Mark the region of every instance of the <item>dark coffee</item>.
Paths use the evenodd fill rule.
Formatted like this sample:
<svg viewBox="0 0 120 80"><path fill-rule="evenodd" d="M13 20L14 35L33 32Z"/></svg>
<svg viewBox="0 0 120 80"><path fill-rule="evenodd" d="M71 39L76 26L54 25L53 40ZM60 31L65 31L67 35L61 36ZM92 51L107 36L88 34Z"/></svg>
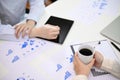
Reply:
<svg viewBox="0 0 120 80"><path fill-rule="evenodd" d="M88 56L92 55L92 51L88 49L84 48L79 51L79 52L84 55L87 56Z"/></svg>

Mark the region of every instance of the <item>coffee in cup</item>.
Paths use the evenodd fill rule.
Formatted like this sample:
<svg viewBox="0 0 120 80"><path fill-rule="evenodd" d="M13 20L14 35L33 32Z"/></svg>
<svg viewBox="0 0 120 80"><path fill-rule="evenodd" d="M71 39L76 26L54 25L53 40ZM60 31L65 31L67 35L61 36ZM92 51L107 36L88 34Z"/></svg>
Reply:
<svg viewBox="0 0 120 80"><path fill-rule="evenodd" d="M79 58L83 63L88 64L93 58L95 52L95 48L90 45L80 45L79 49L78 50L78 54Z"/></svg>

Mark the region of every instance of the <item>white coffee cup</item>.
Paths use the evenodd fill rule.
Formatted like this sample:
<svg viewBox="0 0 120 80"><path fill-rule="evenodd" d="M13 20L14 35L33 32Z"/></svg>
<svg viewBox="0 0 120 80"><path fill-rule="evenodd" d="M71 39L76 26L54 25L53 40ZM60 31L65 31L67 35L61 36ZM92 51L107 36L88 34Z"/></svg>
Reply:
<svg viewBox="0 0 120 80"><path fill-rule="evenodd" d="M88 64L93 58L95 52L95 48L93 46L89 45L81 45L78 50L78 56L81 61L86 64Z"/></svg>

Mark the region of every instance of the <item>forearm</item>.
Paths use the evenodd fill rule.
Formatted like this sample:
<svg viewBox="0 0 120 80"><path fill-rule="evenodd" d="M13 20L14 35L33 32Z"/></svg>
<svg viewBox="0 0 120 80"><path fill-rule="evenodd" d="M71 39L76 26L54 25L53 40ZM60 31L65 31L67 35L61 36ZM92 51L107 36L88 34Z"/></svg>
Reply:
<svg viewBox="0 0 120 80"><path fill-rule="evenodd" d="M31 32L30 36L29 37L33 38L34 37L38 37L39 35L39 38L41 34L39 29L36 27L34 27Z"/></svg>
<svg viewBox="0 0 120 80"><path fill-rule="evenodd" d="M108 71L106 72L110 72L110 73L118 78L120 78L120 65L117 61L104 58L101 68L102 69Z"/></svg>

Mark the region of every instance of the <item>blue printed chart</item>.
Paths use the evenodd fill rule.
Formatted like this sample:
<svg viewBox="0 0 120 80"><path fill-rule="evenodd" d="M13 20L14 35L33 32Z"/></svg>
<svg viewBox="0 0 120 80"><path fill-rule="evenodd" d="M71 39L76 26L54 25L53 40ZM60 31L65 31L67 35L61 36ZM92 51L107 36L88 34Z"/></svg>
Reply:
<svg viewBox="0 0 120 80"><path fill-rule="evenodd" d="M31 63L30 61L30 65L36 68L38 72L39 71L40 72L42 76L46 77L46 79L44 80L58 80L59 77L59 80L71 80L73 76L75 76L73 68L73 62L72 64L73 60L73 54L69 46L68 47L60 49L58 52L59 53L55 53L51 55L47 56L47 59L46 56L41 56L43 59L42 60L39 58L34 59ZM39 60L40 62L38 63L34 63Z"/></svg>
<svg viewBox="0 0 120 80"><path fill-rule="evenodd" d="M7 63L12 64L16 63L17 61L21 60L26 57L30 55L36 55L34 53L37 51L39 55L41 53L43 49L46 49L44 47L48 46L47 45L47 43L43 40L31 39L27 39L29 40L26 40L22 42L1 42L0 46L2 47L0 49L1 61L5 61L3 60L6 59Z"/></svg>
<svg viewBox="0 0 120 80"><path fill-rule="evenodd" d="M0 43L0 71L1 77L0 75L0 80L57 80L58 78L61 80L71 80L72 76L74 75L73 66L72 61L73 63L73 54L70 48L70 47L62 49L61 44L59 49L55 48L56 44L57 46L58 44L47 41L40 39L27 39L27 40L20 42L10 42L4 41ZM47 52L49 53L46 53Z"/></svg>
<svg viewBox="0 0 120 80"><path fill-rule="evenodd" d="M2 42L0 45L0 70L1 68L0 76L0 80L39 80L72 80L72 79L75 75L74 69L73 66L73 52L70 46L70 45L62 47L59 45L61 47L56 46L56 43L50 43L50 42L39 39L31 39L23 42L17 42L19 43L13 42ZM113 56L115 57L114 53L111 48L111 47L107 41L105 40L101 41L90 42L86 43L87 44L95 45L97 50L101 52L102 53L106 53L103 55L107 55L109 57ZM103 79L104 80L118 80L118 79L112 76L107 72L94 68L92 68L89 76L89 80ZM71 44L74 45L75 52L78 50L79 44ZM109 53L109 56L106 54ZM80 44L86 44L84 43L83 43ZM23 49L26 48L26 50ZM48 50L47 51L47 52L44 51ZM53 48L51 47L54 46ZM57 47L59 48L54 48ZM111 51L111 56L110 54Z"/></svg>

